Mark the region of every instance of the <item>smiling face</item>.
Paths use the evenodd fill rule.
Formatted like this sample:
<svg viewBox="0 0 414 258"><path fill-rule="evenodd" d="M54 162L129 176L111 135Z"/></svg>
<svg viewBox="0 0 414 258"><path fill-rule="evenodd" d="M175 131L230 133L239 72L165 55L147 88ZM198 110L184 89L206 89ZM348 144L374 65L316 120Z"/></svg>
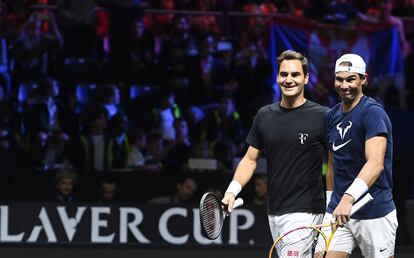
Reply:
<svg viewBox="0 0 414 258"><path fill-rule="evenodd" d="M283 97L292 98L303 97L304 91L304 86L308 81L308 74L305 75L303 70L301 60L292 59L294 60L284 60L280 63L278 76L277 77L277 82L281 89Z"/></svg>
<svg viewBox="0 0 414 258"><path fill-rule="evenodd" d="M344 72L337 72L335 75L335 80L334 84L335 88L343 103L344 104L353 107L363 95L362 90L363 86L366 82L367 78L364 76L357 73L352 72L348 72L342 71Z"/></svg>

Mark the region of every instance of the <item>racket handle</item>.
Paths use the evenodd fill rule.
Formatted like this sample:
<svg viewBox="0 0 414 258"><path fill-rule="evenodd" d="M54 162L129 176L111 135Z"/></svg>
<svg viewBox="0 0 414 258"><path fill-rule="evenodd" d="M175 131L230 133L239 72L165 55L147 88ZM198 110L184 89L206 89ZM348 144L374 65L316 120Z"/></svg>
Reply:
<svg viewBox="0 0 414 258"><path fill-rule="evenodd" d="M371 193L367 193L363 198L353 205L352 209L351 210L350 216L351 216L366 204L374 199L373 198L370 194Z"/></svg>
<svg viewBox="0 0 414 258"><path fill-rule="evenodd" d="M233 209L237 208L243 205L244 203L243 199L242 198L238 198L238 200L237 198L233 204Z"/></svg>

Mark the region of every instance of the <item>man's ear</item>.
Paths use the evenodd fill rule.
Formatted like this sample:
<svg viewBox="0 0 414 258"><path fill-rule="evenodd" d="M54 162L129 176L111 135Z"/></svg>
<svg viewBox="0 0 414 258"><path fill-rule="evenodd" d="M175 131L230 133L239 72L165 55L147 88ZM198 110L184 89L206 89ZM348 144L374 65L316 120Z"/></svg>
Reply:
<svg viewBox="0 0 414 258"><path fill-rule="evenodd" d="M308 72L305 76L305 84L304 82L305 85L308 84L309 77L309 73Z"/></svg>
<svg viewBox="0 0 414 258"><path fill-rule="evenodd" d="M367 86L368 84L368 74L365 74L364 79L363 86Z"/></svg>

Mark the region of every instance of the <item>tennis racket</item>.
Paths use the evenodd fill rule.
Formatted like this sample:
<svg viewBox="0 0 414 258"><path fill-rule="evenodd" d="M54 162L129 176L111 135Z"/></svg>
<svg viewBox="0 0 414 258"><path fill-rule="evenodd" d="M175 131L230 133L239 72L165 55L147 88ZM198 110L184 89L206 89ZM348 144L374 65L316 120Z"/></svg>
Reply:
<svg viewBox="0 0 414 258"><path fill-rule="evenodd" d="M298 227L283 234L276 239L270 249L268 258L273 258L298 257L302 258L309 257L309 258L314 257L321 258L325 257L331 240L336 230L337 225L335 220L325 224ZM352 206L351 216L362 207L374 199L369 193ZM328 238L323 232L324 229L330 227L330 234Z"/></svg>
<svg viewBox="0 0 414 258"><path fill-rule="evenodd" d="M217 238L221 233L225 218L230 215L227 209L227 205L220 201L217 195L211 192L206 192L202 197L200 201L200 207L199 211L200 213L200 217L201 227L208 239L213 240ZM243 199L239 198L234 201L233 208L236 208L243 205Z"/></svg>

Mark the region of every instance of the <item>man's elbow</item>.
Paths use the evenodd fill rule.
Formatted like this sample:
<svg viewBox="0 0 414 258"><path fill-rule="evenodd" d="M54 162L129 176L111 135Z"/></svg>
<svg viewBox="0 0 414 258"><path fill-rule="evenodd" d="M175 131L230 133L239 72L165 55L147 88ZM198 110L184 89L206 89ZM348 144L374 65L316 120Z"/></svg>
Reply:
<svg viewBox="0 0 414 258"><path fill-rule="evenodd" d="M378 171L378 174L381 174L383 172L384 168L384 163L379 161L380 162L376 162L375 167L376 169L374 170Z"/></svg>

